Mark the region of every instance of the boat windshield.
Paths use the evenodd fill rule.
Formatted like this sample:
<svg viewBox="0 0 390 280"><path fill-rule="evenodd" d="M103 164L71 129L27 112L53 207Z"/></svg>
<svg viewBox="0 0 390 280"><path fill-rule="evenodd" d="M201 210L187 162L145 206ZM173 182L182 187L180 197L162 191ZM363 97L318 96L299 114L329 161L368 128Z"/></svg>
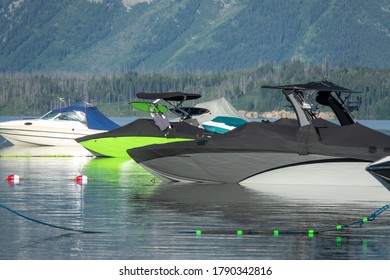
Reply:
<svg viewBox="0 0 390 280"><path fill-rule="evenodd" d="M63 120L76 121L86 124L86 116L84 112L78 111L72 111L62 112L60 113L51 111L41 117L41 119L50 120Z"/></svg>
<svg viewBox="0 0 390 280"><path fill-rule="evenodd" d="M44 115L39 118L41 119L50 120L55 118L56 116L60 114L60 113L52 111L50 111Z"/></svg>

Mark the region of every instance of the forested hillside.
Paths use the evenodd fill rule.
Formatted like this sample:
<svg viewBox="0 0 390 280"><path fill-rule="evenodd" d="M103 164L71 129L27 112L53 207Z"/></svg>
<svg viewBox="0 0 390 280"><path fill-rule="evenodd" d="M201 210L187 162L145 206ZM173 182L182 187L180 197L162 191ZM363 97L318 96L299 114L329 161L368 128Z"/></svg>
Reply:
<svg viewBox="0 0 390 280"><path fill-rule="evenodd" d="M127 103L135 98L135 93L142 91L157 92L178 90L203 94L202 102L224 96L239 109L260 112L276 109L284 109L287 103L279 92L261 89L261 85L270 84L301 83L326 78L343 86L362 92L363 104L356 117L363 118L390 118L390 81L390 5L388 0L362 1L330 0L91 0L1 0L0 5L0 115L39 115L54 107L58 107L60 97L72 104L87 102L97 105L106 113L115 116L134 114Z"/></svg>
<svg viewBox="0 0 390 280"><path fill-rule="evenodd" d="M238 71L230 71L206 74L164 74L160 73L146 74L141 74L137 72L129 72L122 74L96 75L68 73L43 74L37 73L0 74L0 115L40 115L55 107L60 107L59 98L65 98L66 104L81 104L85 101L99 107L104 113L114 116L132 115L136 113L129 107L128 102L136 99L135 94L139 92L151 92L180 91L202 94L202 98L196 102L206 101L224 96L238 109L262 113L266 111L286 109L287 102L279 91L262 89L262 85L275 85L319 81L325 78L335 83L356 91L361 91L362 103L360 111L356 112L355 116L362 119L390 119L390 70L384 70L361 67L352 67L348 68L342 65L332 68L325 64L309 64L300 61L286 62L280 66L268 64L253 69Z"/></svg>
<svg viewBox="0 0 390 280"><path fill-rule="evenodd" d="M0 72L60 71L96 74L133 71L144 72L210 72L246 69L269 63L279 65L286 61L297 58L305 62L318 64L326 60L335 68L342 62L348 67L356 65L377 68L386 68L390 66L390 5L388 0L365 1L361 0L239 0L52 0L48 1L2 0L0 4Z"/></svg>

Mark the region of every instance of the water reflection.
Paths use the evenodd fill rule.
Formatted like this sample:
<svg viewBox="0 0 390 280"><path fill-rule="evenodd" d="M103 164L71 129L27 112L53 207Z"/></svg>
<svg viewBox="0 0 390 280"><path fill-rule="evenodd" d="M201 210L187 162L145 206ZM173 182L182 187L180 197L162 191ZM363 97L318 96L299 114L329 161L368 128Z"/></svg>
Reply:
<svg viewBox="0 0 390 280"><path fill-rule="evenodd" d="M4 184L8 183L6 177L10 174L17 174L20 178L20 182L13 184L9 184L7 189L2 188L2 192L7 190L13 194L4 194L3 202L5 198L15 198L12 202L12 206L20 211L29 211L32 207L37 214L43 213L47 208L51 209L49 214L59 217L64 214L62 210L64 208L68 209L66 216L76 213L82 215L84 204L84 190L75 184L75 177L82 172L83 167L92 159L85 157L49 158L46 157L32 158L26 158L2 158L0 162L0 176L5 179ZM40 200L43 198L48 199L44 203Z"/></svg>
<svg viewBox="0 0 390 280"><path fill-rule="evenodd" d="M350 213L356 214L363 209L373 210L390 202L390 193L385 188L377 187L329 186L331 187L319 186L277 185L253 185L246 187L234 184L160 184L149 200L174 209L180 212L186 212L196 215L203 213L217 212L224 217L242 222L247 221L262 221L269 220L276 221L284 217L290 221L309 220L319 220L318 212L323 216L327 213L339 216ZM364 212L358 215L363 216Z"/></svg>
<svg viewBox="0 0 390 280"><path fill-rule="evenodd" d="M67 146L60 147L56 146L2 146L0 149L0 157L92 157L91 153L81 146L77 146L73 147Z"/></svg>
<svg viewBox="0 0 390 280"><path fill-rule="evenodd" d="M389 231L389 213L383 213L375 221L364 224L362 228L352 228L339 233L334 231L310 237L306 234L274 236L273 230L285 231L329 228L354 221L370 214L389 200L388 193L379 188L330 187L325 189L294 186L268 186L254 185L247 187L232 184L210 185L188 184L182 185L161 183L132 160L108 158L72 157L6 157L0 159L0 176L4 179L0 186L0 202L25 215L49 223L83 230L102 231L106 234L78 234L44 226L22 219L0 208L0 229L2 233L0 259L366 259L388 259L390 246ZM267 234L238 236L224 231L257 230ZM6 178L11 173L19 174L22 180L18 184L8 185ZM74 181L77 174L88 176L88 183L80 185ZM193 234L197 230L221 230L223 234Z"/></svg>
<svg viewBox="0 0 390 280"><path fill-rule="evenodd" d="M389 202L389 193L375 188L360 188L355 190L351 187L341 187L337 189L329 189L325 197L326 189L311 188L295 186L259 186L250 188L232 184L209 185L189 184L182 185L170 184L160 184L149 198L150 203L161 207L173 217L176 222L170 222L176 226L178 233L187 233L195 236L197 230L202 232L200 239L213 240L218 243L228 239L237 239L237 230L243 230L243 238L248 231L252 231L256 235L248 235L245 251L258 250L256 255L288 259L342 259L389 258L389 244L388 237L390 228L389 219L389 213L383 213L374 221L368 223L361 227L356 226L340 231L335 230L337 225L345 225L368 216L374 211ZM274 230L287 233L304 232L299 234L285 234L274 237ZM186 223L182 224L177 222L183 215L193 224ZM309 229L322 232L311 237L307 233ZM353 196L347 196L352 190ZM338 199L332 200L332 196Z"/></svg>
<svg viewBox="0 0 390 280"><path fill-rule="evenodd" d="M88 187L90 192L95 191L99 193L99 195L121 195L121 198L130 201L139 205L143 200L153 192L153 188L159 181L152 175L131 159L117 158L96 158L92 160L84 167L83 172L89 179Z"/></svg>
<svg viewBox="0 0 390 280"><path fill-rule="evenodd" d="M152 175L131 159L121 158L93 158L84 168L83 173L93 180L95 180L108 183L113 182L118 182L120 186L124 187L129 185L142 187L146 185L155 184L156 180L154 176Z"/></svg>
<svg viewBox="0 0 390 280"><path fill-rule="evenodd" d="M244 188L257 192L279 197L286 200L295 201L303 201L318 204L334 204L357 203L385 203L390 201L390 192L384 187L379 184L375 185L309 185L287 184L274 184L270 185L258 184L248 184Z"/></svg>

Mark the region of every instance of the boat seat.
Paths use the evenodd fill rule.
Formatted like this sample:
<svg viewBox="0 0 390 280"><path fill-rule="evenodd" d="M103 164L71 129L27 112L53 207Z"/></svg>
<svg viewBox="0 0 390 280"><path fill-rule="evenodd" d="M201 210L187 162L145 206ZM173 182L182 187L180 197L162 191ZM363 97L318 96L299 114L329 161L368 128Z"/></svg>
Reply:
<svg viewBox="0 0 390 280"><path fill-rule="evenodd" d="M171 125L168 119L163 116L164 115L159 114L155 114L153 119L154 119L155 124L158 126L161 131L165 131L167 129L171 127Z"/></svg>

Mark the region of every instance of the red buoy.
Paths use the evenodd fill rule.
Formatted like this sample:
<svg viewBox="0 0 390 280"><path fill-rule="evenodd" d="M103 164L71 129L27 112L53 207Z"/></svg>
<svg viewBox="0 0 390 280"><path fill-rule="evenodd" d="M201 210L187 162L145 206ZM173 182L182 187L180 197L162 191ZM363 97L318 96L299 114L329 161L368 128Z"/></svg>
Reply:
<svg viewBox="0 0 390 280"><path fill-rule="evenodd" d="M88 177L84 175L80 175L76 176L76 183L80 185L87 184L88 182Z"/></svg>
<svg viewBox="0 0 390 280"><path fill-rule="evenodd" d="M15 174L11 174L9 175L8 176L8 182L11 183L19 183L20 179L21 178L17 175Z"/></svg>

